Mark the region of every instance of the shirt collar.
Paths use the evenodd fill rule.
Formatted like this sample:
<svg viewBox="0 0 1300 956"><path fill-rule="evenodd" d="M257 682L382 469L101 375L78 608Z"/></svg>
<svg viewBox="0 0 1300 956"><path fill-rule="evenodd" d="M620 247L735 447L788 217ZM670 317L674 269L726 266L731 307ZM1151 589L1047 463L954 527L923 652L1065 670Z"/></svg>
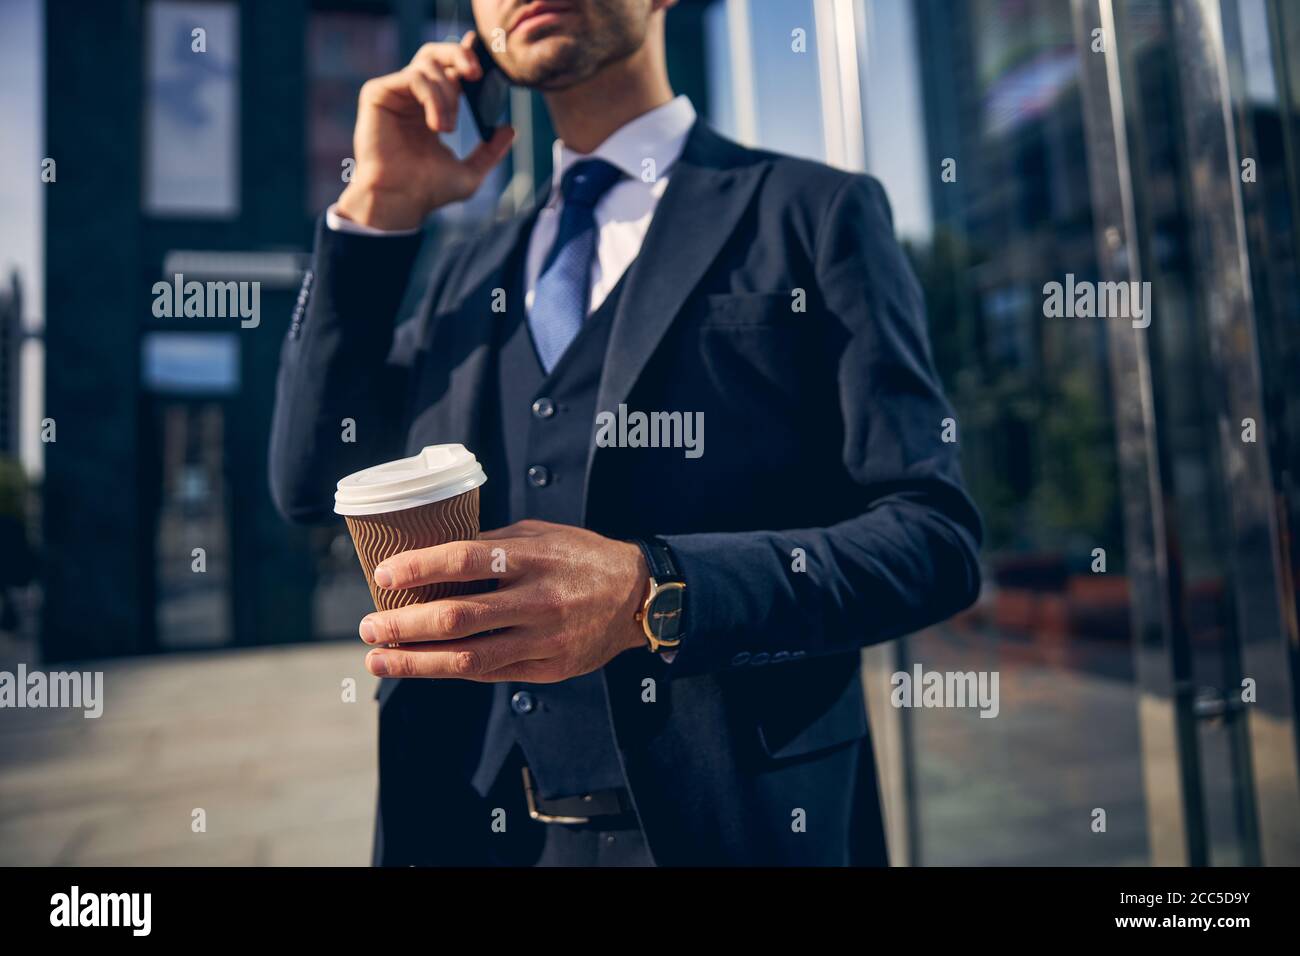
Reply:
<svg viewBox="0 0 1300 956"><path fill-rule="evenodd" d="M665 175L680 156L691 128L697 119L694 107L685 95L679 95L668 102L639 116L625 124L608 137L589 155L574 151L557 138L553 145L553 171L551 192L546 205L551 206L560 201L562 177L569 167L584 159L597 158L607 161L635 180L641 181L643 173L643 163L648 159L653 160L655 177Z"/></svg>

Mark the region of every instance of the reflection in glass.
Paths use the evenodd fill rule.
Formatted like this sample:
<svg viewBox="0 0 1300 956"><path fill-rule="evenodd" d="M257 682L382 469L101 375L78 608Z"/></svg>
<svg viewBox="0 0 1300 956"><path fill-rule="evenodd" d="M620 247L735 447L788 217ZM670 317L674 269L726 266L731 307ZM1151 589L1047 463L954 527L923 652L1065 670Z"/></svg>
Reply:
<svg viewBox="0 0 1300 956"><path fill-rule="evenodd" d="M927 298L934 355L957 413L966 478L986 520L986 591L978 605L954 621L908 639L905 653L928 672L998 671L1001 711L991 720L972 709L906 710L917 773L912 802L916 843L912 862L923 864L1138 864L1147 862L1147 838L1123 537L1103 321L1044 317L1045 283L1097 279L1086 149L1069 6L1048 0L920 2L913 22L896 0L868 0L864 81L868 171L880 175L912 225L900 230ZM899 140L916 142L924 158L908 171L894 158ZM906 96L906 70L920 76L920 98ZM1094 809L1106 809L1107 834L1093 833Z"/></svg>

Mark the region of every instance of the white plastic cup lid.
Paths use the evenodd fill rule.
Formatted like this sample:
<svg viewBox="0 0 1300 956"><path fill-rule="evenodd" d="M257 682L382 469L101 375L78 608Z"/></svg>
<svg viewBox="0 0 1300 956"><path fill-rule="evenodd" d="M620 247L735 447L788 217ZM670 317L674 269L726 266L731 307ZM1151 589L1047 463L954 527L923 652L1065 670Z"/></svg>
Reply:
<svg viewBox="0 0 1300 956"><path fill-rule="evenodd" d="M486 475L475 456L460 444L428 445L417 455L380 464L348 475L337 483L334 509L337 514L353 516L372 515L408 509L451 498L480 486L486 481Z"/></svg>

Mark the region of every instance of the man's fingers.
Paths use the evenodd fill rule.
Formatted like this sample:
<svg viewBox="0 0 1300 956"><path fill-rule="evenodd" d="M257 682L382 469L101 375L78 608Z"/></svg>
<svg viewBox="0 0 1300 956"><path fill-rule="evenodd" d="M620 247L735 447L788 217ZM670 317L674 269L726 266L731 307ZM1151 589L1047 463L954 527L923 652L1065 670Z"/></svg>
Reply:
<svg viewBox="0 0 1300 956"><path fill-rule="evenodd" d="M457 541L441 545L399 553L382 561L375 569L373 575L376 585L385 588L408 588L427 584L512 578L522 571L506 546L484 544L479 541Z"/></svg>
<svg viewBox="0 0 1300 956"><path fill-rule="evenodd" d="M482 77L485 66L481 63L477 53L474 49L477 33L473 30L468 30L461 39L459 46L476 71L474 75L467 75L469 79L478 79Z"/></svg>
<svg viewBox="0 0 1300 956"><path fill-rule="evenodd" d="M451 132L455 128L457 108L457 99L451 91L451 84L441 75L433 76L417 67L413 67L407 69L409 87L413 96L424 106L426 125L435 132Z"/></svg>
<svg viewBox="0 0 1300 956"><path fill-rule="evenodd" d="M360 621L359 632L362 639L371 644L412 643L456 640L523 623L526 617L508 590L437 600L368 614Z"/></svg>
<svg viewBox="0 0 1300 956"><path fill-rule="evenodd" d="M447 69L452 70L454 79L478 80L482 75L482 68L473 52L465 46L461 43L428 43L421 47L412 59L411 64L423 67L426 72L432 70L442 73Z"/></svg>
<svg viewBox="0 0 1300 956"><path fill-rule="evenodd" d="M474 51L462 41L461 45L454 48L455 52L454 67L463 79L476 80L483 78L483 68Z"/></svg>
<svg viewBox="0 0 1300 956"><path fill-rule="evenodd" d="M506 679L497 675L516 667L522 662L534 660L546 651L534 637L514 631L436 645L402 648L376 648L366 656L366 666L371 674L388 677L455 678L493 682Z"/></svg>
<svg viewBox="0 0 1300 956"><path fill-rule="evenodd" d="M448 75L453 71L443 68L436 68L431 71L420 70L432 83L439 102L439 113L444 125L443 132L449 132L455 129L458 117L460 94L460 86L458 80Z"/></svg>
<svg viewBox="0 0 1300 956"><path fill-rule="evenodd" d="M374 77L366 81L360 89L359 100L362 106L369 104L395 112L403 113L423 110L423 105L411 90L408 70L404 69L395 73Z"/></svg>

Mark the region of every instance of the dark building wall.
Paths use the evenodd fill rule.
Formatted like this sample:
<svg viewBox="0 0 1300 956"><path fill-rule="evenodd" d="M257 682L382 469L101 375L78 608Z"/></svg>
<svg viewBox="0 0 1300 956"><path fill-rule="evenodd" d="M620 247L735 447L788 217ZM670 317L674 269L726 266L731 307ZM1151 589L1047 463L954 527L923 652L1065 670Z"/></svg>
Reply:
<svg viewBox="0 0 1300 956"><path fill-rule="evenodd" d="M266 442L276 362L296 290L262 288L260 325L252 330L202 319L158 320L151 315L152 288L169 249L304 250L310 246L311 221L304 215L305 163L304 33L308 4L296 0L240 5L240 212L234 220L151 219L141 213L144 98L144 4L128 0L88 4L51 0L47 36L47 152L58 164L58 182L47 188L46 406L58 439L46 446L43 654L49 661L137 653L155 650L156 510L160 491L155 398L140 387L140 339L148 329L235 331L239 341L241 390L225 401L224 476L229 493L230 609L235 644L301 640L310 636L313 575L304 531L285 526L272 507L266 485Z"/></svg>
<svg viewBox="0 0 1300 956"><path fill-rule="evenodd" d="M236 644L269 643L306 640L312 636L311 599L316 580L304 529L288 527L273 508L267 483L267 443L280 345L290 320L296 289L263 292L261 326L240 332L243 386L233 401L227 438L230 482L234 504L232 528L233 612ZM305 0L279 0L244 10L242 19L241 158L242 189L241 244L247 249L310 249L312 221L304 217L306 182L306 77L304 36L309 8Z"/></svg>
<svg viewBox="0 0 1300 956"><path fill-rule="evenodd" d="M18 458L19 454L19 411L21 395L20 357L23 335L24 300L22 286L16 271L7 278L0 276L0 457Z"/></svg>
<svg viewBox="0 0 1300 956"><path fill-rule="evenodd" d="M56 425L55 440L45 445L45 658L52 660L140 650L143 619L141 552L135 492L139 482L136 336L129 305L139 294L140 16L135 4L106 2L90 4L52 1L47 6L46 151L57 162L57 182L46 187L46 410Z"/></svg>

